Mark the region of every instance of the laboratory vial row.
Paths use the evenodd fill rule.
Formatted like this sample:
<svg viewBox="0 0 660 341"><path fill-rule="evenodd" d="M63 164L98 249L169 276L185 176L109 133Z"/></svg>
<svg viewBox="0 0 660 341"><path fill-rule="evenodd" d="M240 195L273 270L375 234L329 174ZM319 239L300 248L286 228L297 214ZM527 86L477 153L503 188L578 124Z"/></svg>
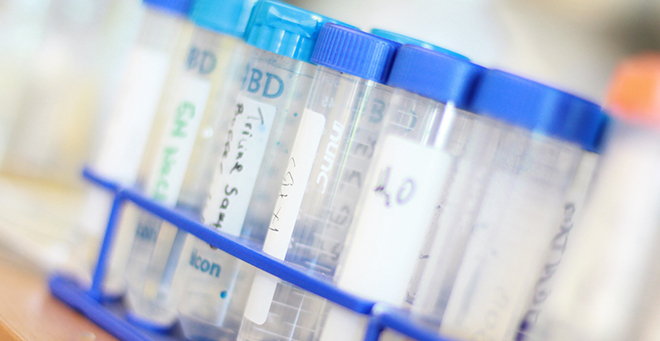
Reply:
<svg viewBox="0 0 660 341"><path fill-rule="evenodd" d="M386 30L364 32L354 26L274 0L143 0L146 11L103 144L90 166L98 172L216 230L354 295L409 310L417 321L444 336L467 340L516 340L532 338L564 253L574 221L581 216L610 120L599 105L571 94L500 70L485 68L454 52ZM178 323L189 340L361 340L367 327L367 320L268 273L260 271L159 218L129 205L121 216L102 290L104 299L124 298L131 322L165 333ZM113 200L99 188L90 188L81 225L85 238L75 252L81 263L77 276L82 285L89 285L94 260Z"/></svg>

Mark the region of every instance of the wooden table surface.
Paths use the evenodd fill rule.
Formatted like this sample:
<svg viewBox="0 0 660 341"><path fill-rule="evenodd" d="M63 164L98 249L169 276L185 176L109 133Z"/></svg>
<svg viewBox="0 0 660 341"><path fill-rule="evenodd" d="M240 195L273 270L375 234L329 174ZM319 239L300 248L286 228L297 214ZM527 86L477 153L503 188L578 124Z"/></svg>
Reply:
<svg viewBox="0 0 660 341"><path fill-rule="evenodd" d="M33 340L37 341L56 340L79 341L94 341L117 340L76 312L50 295L44 275L26 265L15 264L6 260L0 259L0 340Z"/></svg>

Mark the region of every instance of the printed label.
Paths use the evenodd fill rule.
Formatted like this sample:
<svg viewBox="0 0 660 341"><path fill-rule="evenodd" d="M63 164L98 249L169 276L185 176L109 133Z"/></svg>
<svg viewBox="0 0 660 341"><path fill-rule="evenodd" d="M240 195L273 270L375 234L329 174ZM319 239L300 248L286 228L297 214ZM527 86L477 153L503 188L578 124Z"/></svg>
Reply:
<svg viewBox="0 0 660 341"><path fill-rule="evenodd" d="M169 66L168 54L145 48L136 47L132 54L123 83L123 88L120 94L108 134L105 139L105 144L101 149L96 166L100 172L119 181L131 184L135 182L140 163L160 98Z"/></svg>
<svg viewBox="0 0 660 341"><path fill-rule="evenodd" d="M150 178L148 193L155 199L167 205L174 205L177 201L192 150L196 139L196 135L203 116L210 91L211 85L209 81L191 77L186 77L177 88L174 94L180 97L175 101L176 105L172 114L169 118L159 150L155 165Z"/></svg>
<svg viewBox="0 0 660 341"><path fill-rule="evenodd" d="M288 248L300 207L301 207L307 183L309 179L314 161L325 127L325 117L321 114L306 109L303 114L291 153L290 159L283 180L279 196L277 200L264 245L263 251L279 259L284 259ZM244 316L258 324L263 324L266 320L275 291L278 279L264 272L259 272L253 284Z"/></svg>
<svg viewBox="0 0 660 341"><path fill-rule="evenodd" d="M269 137L273 122L277 111L276 107L259 102L242 96L237 102L234 110L234 114L224 147L223 155L214 175L209 196L203 214L203 221L225 232L239 237L249 205Z"/></svg>

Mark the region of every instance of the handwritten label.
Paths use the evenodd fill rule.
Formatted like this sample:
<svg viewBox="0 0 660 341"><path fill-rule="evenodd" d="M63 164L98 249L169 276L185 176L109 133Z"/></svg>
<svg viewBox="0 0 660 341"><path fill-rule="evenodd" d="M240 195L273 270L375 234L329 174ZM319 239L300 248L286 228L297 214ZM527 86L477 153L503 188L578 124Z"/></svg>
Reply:
<svg viewBox="0 0 660 341"><path fill-rule="evenodd" d="M379 151L368 176L367 192L363 193L355 220L352 226L353 236L344 253L341 270L338 274L337 283L340 288L369 299L385 302L394 305L400 305L404 303L409 280L416 264L419 251L434 214L435 206L451 167L452 157L432 147L423 146L396 136L388 136L379 147ZM356 323L346 324L354 319L348 311L333 307L329 318L326 323L321 340L358 340L365 331L351 328Z"/></svg>
<svg viewBox="0 0 660 341"><path fill-rule="evenodd" d="M305 192L306 186L311 174L313 164L324 130L326 121L324 115L306 109L303 114L279 194L264 245L263 251L279 259L284 259L286 254ZM245 317L260 325L265 322L273 299L278 279L263 272L259 272L253 284L245 313Z"/></svg>
<svg viewBox="0 0 660 341"><path fill-rule="evenodd" d="M269 137L273 122L277 111L276 107L259 102L245 97L240 97L234 107L233 118L227 135L221 160L215 172L209 196L203 214L203 221L225 232L239 237L249 205Z"/></svg>
<svg viewBox="0 0 660 341"><path fill-rule="evenodd" d="M148 193L156 200L160 201L167 205L174 205L178 198L199 127L201 123L212 84L208 81L194 77L186 77L174 93L179 98L172 102L177 104L166 125L165 131L147 189Z"/></svg>
<svg viewBox="0 0 660 341"><path fill-rule="evenodd" d="M559 229L551 242L551 248L547 259L540 276L537 281L531 303L519 326L517 338L522 340L527 338L527 332L532 330L543 310L545 303L550 296L557 276L555 275L559 268L570 240L569 235L574 227L574 222L579 220L580 215L600 157L594 153L584 153L573 181L567 193L565 203L563 209L563 219L559 225Z"/></svg>

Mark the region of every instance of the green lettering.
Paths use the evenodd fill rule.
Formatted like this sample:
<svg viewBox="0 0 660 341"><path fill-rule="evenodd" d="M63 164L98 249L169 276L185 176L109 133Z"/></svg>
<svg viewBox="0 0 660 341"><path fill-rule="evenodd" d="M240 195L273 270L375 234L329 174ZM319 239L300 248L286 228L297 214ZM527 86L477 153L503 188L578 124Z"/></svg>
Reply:
<svg viewBox="0 0 660 341"><path fill-rule="evenodd" d="M186 137L187 133L185 130L188 125L188 121L190 121L195 115L195 108L193 104L189 102L183 102L177 109L175 121L175 128L173 132L172 131L172 136L179 137Z"/></svg>

